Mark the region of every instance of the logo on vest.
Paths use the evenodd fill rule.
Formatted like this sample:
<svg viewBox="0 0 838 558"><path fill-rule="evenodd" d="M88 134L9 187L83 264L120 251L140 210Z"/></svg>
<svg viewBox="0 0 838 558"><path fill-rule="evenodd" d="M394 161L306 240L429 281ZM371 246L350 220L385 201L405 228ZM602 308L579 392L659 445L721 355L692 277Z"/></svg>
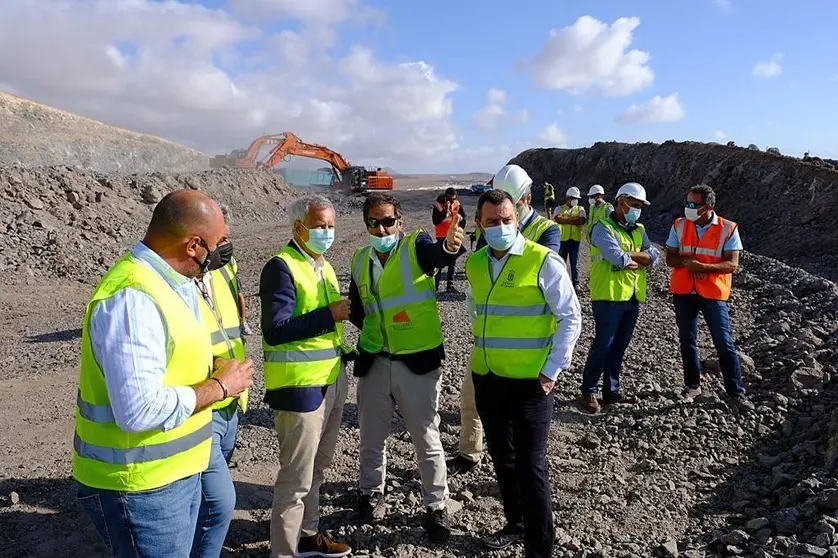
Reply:
<svg viewBox="0 0 838 558"><path fill-rule="evenodd" d="M514 270L510 270L505 279L501 284L502 287L512 288L516 285L514 285L514 281L515 275Z"/></svg>
<svg viewBox="0 0 838 558"><path fill-rule="evenodd" d="M393 328L396 330L409 330L415 328L407 312L403 310L394 315L392 320L393 324Z"/></svg>

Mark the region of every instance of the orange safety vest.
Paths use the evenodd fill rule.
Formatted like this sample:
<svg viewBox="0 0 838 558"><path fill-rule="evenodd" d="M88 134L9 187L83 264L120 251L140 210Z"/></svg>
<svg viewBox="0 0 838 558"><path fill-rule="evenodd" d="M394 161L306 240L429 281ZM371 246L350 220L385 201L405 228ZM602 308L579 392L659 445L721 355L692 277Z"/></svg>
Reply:
<svg viewBox="0 0 838 558"><path fill-rule="evenodd" d="M675 218L674 226L678 242L679 256L692 257L698 262L712 264L726 261L723 257L724 245L731 238L737 227L736 223L717 216L717 223L710 226L699 240L695 223L683 217ZM694 291L703 298L711 300L728 301L730 294L733 274L706 273L700 274L693 274L685 268L673 268L670 285L670 293L675 294L689 294Z"/></svg>
<svg viewBox="0 0 838 558"><path fill-rule="evenodd" d="M435 235L437 239L444 238L446 237L453 222L451 217L448 217L439 224L435 225ZM460 204L459 200L454 200L451 208L453 217L459 220L459 214Z"/></svg>

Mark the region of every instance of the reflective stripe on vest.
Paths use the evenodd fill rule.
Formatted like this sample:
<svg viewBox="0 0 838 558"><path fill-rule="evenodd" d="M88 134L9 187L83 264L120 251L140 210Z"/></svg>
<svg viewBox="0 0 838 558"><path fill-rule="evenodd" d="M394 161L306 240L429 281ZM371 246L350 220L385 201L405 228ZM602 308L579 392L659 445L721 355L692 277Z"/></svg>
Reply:
<svg viewBox="0 0 838 558"><path fill-rule="evenodd" d="M331 385L337 380L340 370L344 325L338 321L334 330L315 337L274 346L268 345L263 336L265 386L268 392L287 388L310 387ZM287 245L276 256L286 263L294 281L296 299L292 317L297 317L326 307L340 299L340 291L337 278L331 265L324 259L319 281L311 263L294 247Z"/></svg>
<svg viewBox="0 0 838 558"><path fill-rule="evenodd" d="M241 329L241 318L239 312L237 290L234 286L237 268L232 261L225 266L210 272L210 294L213 306L209 305L202 295L199 295L199 304L203 323L209 332L214 356L229 359L245 360L246 356ZM244 391L238 398L238 405L243 411L247 411L248 391ZM214 410L221 409L228 407L234 398L230 397L211 405Z"/></svg>
<svg viewBox="0 0 838 558"><path fill-rule="evenodd" d="M178 294L152 269L129 254L120 258L101 280L87 306L82 327L82 349L73 446L73 476L80 483L94 488L127 492L150 490L201 472L208 466L212 441L211 408L197 412L172 430L155 429L138 433L125 432L117 425L110 403L104 376L95 358L90 337L90 319L98 304L127 288L139 289L149 295L159 308L166 326L168 358L163 384L169 386L191 386L207 379L211 372L213 357L209 334Z"/></svg>
<svg viewBox="0 0 838 558"><path fill-rule="evenodd" d="M641 302L645 302L647 291L647 271L645 267L634 270L623 268L614 268L610 262L598 254L592 257L590 277L591 301L600 301L623 302L630 300L634 295ZM609 217L600 222L617 241L624 252L635 252L640 251L642 247L645 228L639 224L631 233L627 232Z"/></svg>
<svg viewBox="0 0 838 558"><path fill-rule="evenodd" d="M359 291L365 315L358 345L368 353L379 353L386 345L387 351L393 354L410 354L439 347L443 342L442 328L436 301L434 280L424 272L418 262L415 245L421 229L401 238L397 247L392 250L375 289L372 284L370 246L357 250L353 257L352 268L352 277Z"/></svg>
<svg viewBox="0 0 838 558"><path fill-rule="evenodd" d="M702 263L713 264L723 262L724 246L734 233L737 227L736 223L717 216L717 223L708 227L699 241L696 224L683 217L677 218L673 224L678 242L679 255L683 257L691 257ZM725 301L729 299L732 282L732 274L706 273L694 274L685 268L673 268L670 283L670 292L674 294L689 294L694 292L706 299Z"/></svg>
<svg viewBox="0 0 838 558"><path fill-rule="evenodd" d="M547 361L557 323L538 284L538 276L550 250L527 239L521 256L509 255L496 280L491 277L491 261L486 247L474 253L466 262L466 272L475 302L476 317L472 329L474 344L470 361L471 370L482 375L491 372L499 376L522 379L536 378Z"/></svg>
<svg viewBox="0 0 838 558"><path fill-rule="evenodd" d="M581 241L582 235L582 225L574 225L560 224L561 234L561 238L563 242L568 240ZM564 217L579 217L582 209L579 205L569 208L565 205L563 205L560 215Z"/></svg>

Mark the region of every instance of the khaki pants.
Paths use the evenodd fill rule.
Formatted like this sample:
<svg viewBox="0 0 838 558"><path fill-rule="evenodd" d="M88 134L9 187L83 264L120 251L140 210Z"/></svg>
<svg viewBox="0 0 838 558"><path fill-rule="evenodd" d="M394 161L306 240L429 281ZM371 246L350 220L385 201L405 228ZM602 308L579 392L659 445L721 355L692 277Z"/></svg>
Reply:
<svg viewBox="0 0 838 558"><path fill-rule="evenodd" d="M444 452L439 433L438 401L441 382L441 368L421 376L413 373L402 363L381 357L376 357L368 373L359 379L357 392L360 430L360 473L359 486L361 494L384 493L386 473L386 442L389 435L394 408L398 406L415 448L417 461L423 489L423 499L425 506L434 509L444 508L448 496L447 473Z"/></svg>
<svg viewBox="0 0 838 558"><path fill-rule="evenodd" d="M461 389L460 410L461 429L459 440L459 454L476 463L481 460L483 451L483 428L476 407L474 387L471 370L467 368L463 380Z"/></svg>
<svg viewBox="0 0 838 558"><path fill-rule="evenodd" d="M336 382L328 387L324 400L318 409L308 412L275 411L275 424L280 444L279 469L275 483L270 532L272 557L295 557L299 536L310 536L317 533L319 520L319 494L324 472L331 463L339 434L343 409L348 392L348 381L343 365Z"/></svg>

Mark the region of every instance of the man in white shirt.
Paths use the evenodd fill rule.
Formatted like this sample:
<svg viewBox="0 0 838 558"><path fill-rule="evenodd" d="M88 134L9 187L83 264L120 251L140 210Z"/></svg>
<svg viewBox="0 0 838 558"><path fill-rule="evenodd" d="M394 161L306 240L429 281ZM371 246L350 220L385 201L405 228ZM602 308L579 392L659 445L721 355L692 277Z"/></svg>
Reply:
<svg viewBox="0 0 838 558"><path fill-rule="evenodd" d="M526 557L548 557L552 555L554 532L550 488L546 462L547 442L553 407L553 390L559 374L570 366L573 350L581 331L581 309L563 261L555 252L526 239L519 233L517 217L511 197L499 189L482 195L478 202L477 223L489 245L469 257L466 268L470 289L467 299L475 340L470 363L478 413L483 424L502 497L506 526L485 538L484 543L495 549L503 548L523 538Z"/></svg>

